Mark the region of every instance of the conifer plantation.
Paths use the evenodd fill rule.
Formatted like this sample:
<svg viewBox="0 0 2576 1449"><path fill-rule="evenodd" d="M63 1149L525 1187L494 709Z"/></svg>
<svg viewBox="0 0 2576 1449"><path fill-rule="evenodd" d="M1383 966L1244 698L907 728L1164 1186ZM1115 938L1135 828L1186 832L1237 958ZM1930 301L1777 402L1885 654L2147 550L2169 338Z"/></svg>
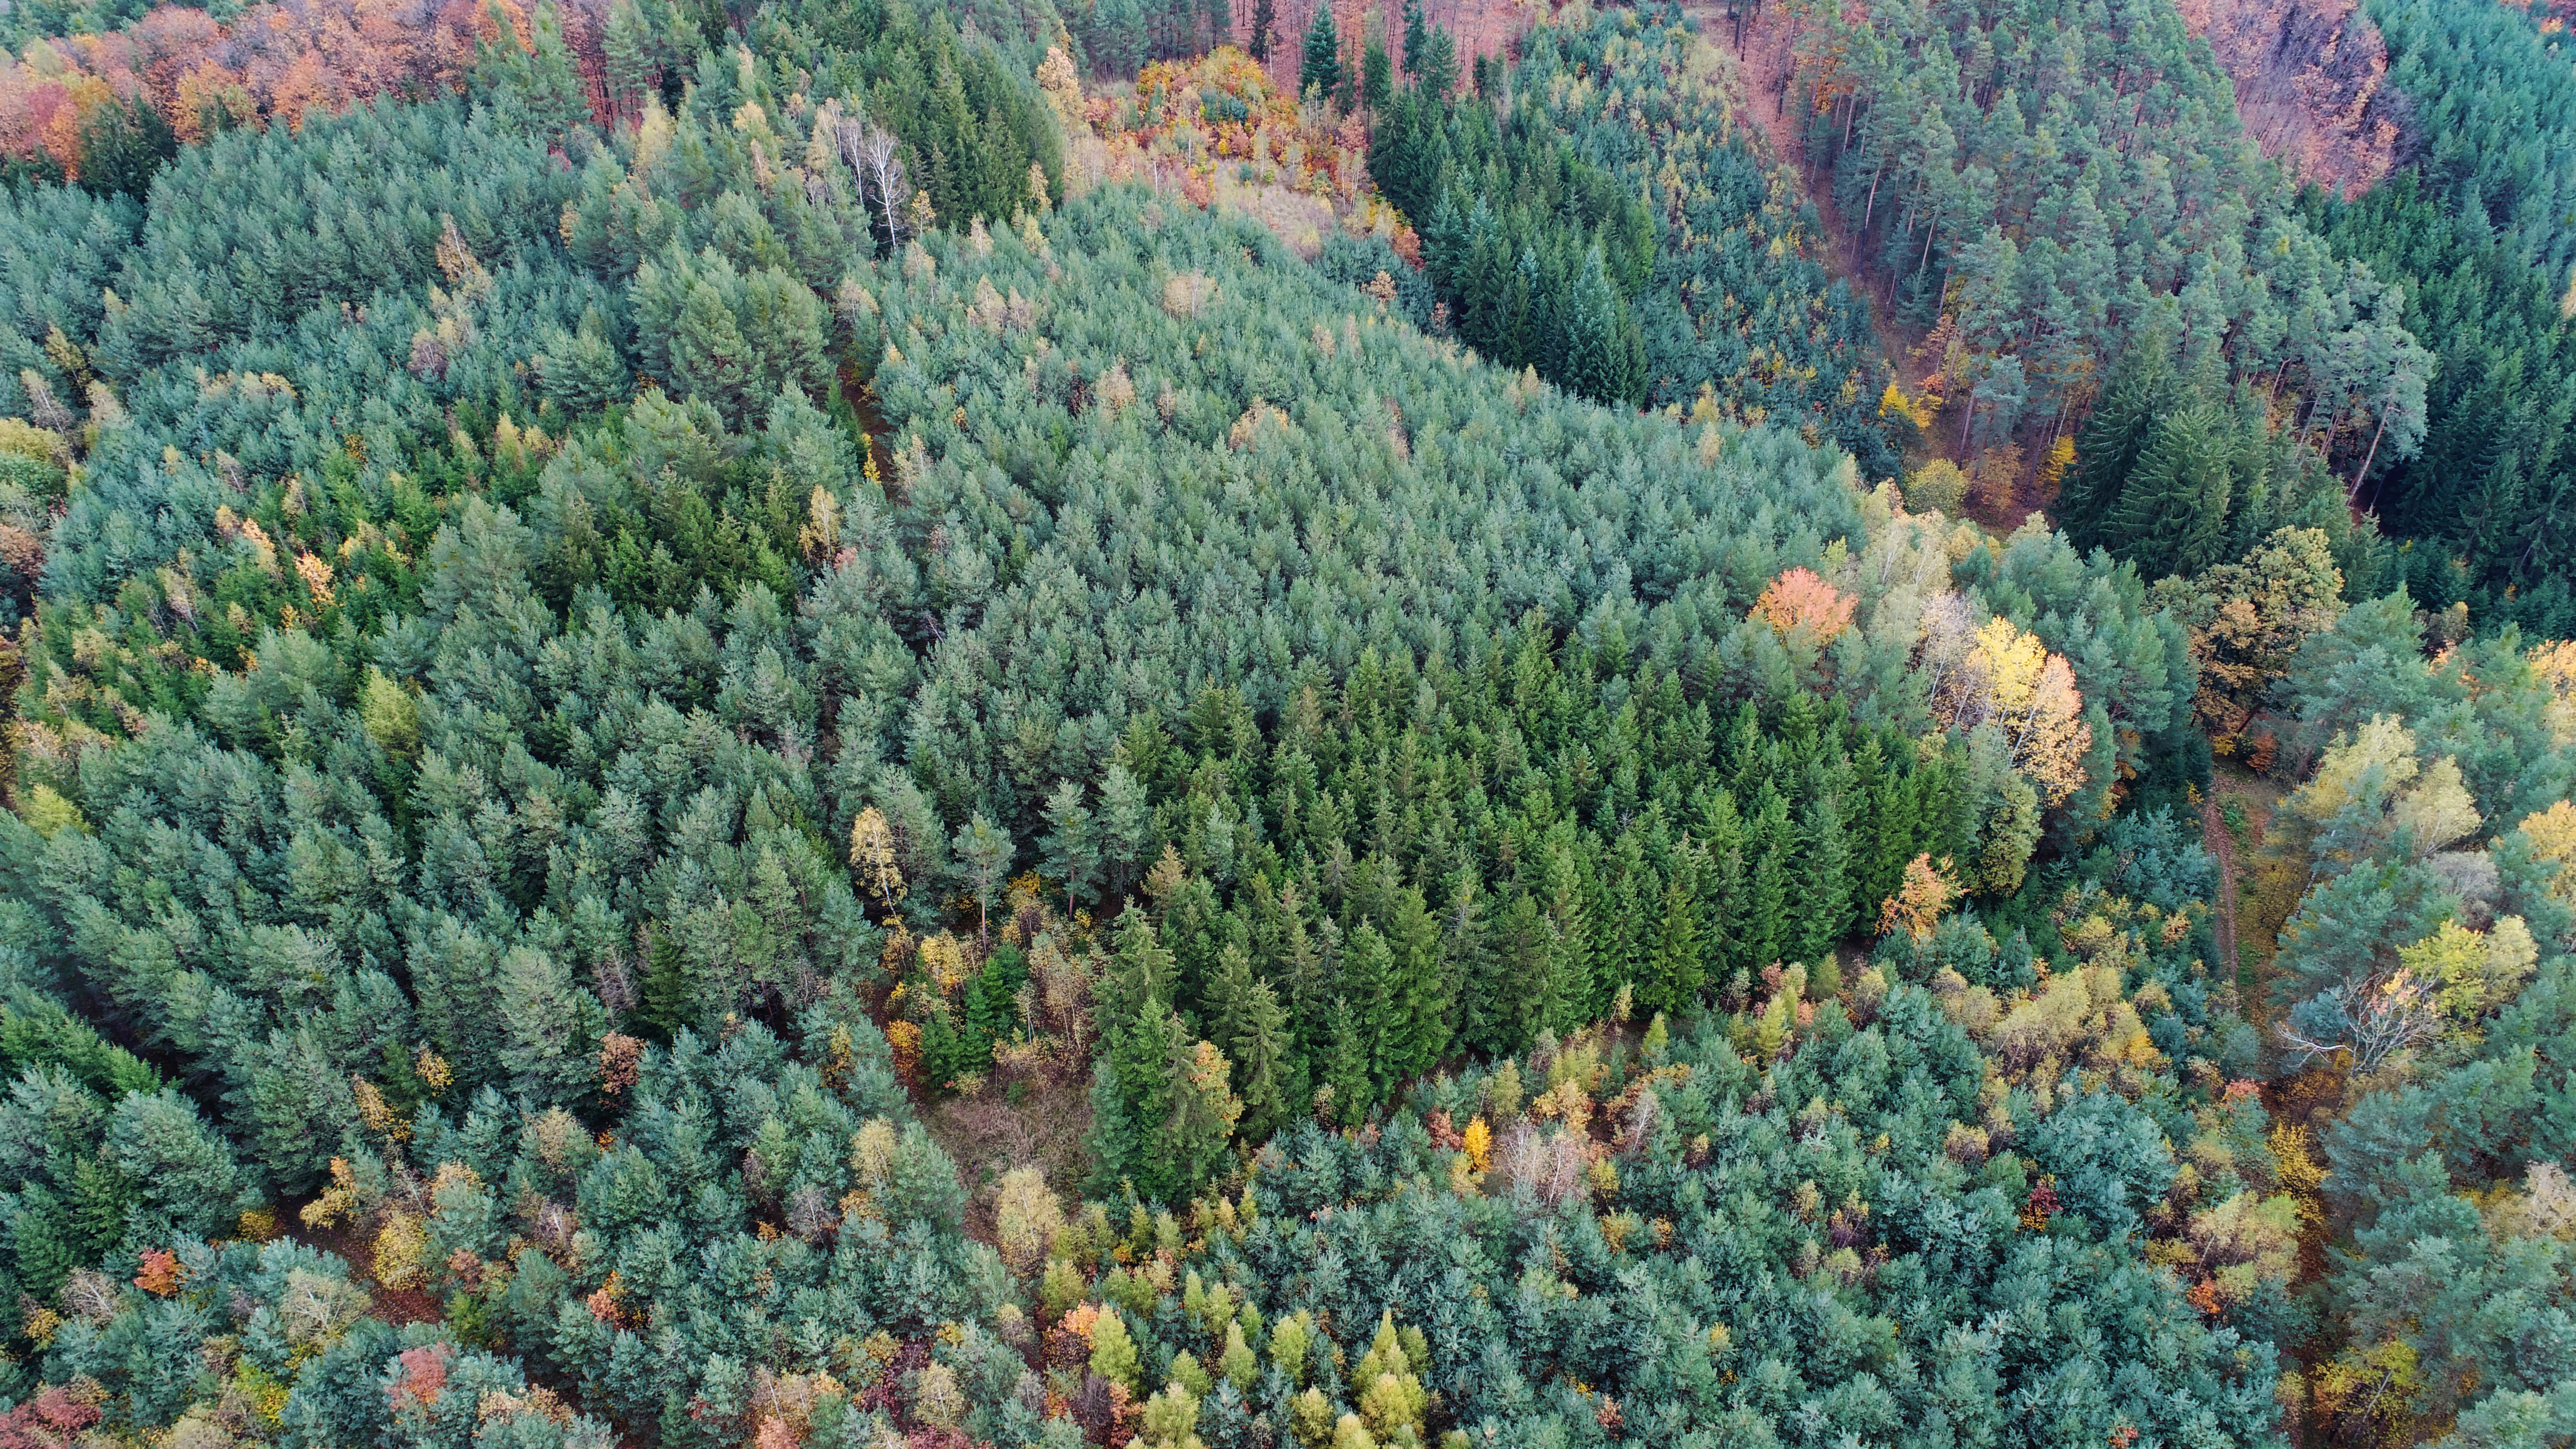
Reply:
<svg viewBox="0 0 2576 1449"><path fill-rule="evenodd" d="M0 1449L1355 1449L2576 1444L2576 643L2569 643L2570 88L2558 18L2443 0L2355 8L2414 132L2375 186L2306 190L2249 135L2215 53L2169 0L1714 10L1072 0L584 0L161 7L79 0L0 14L0 1284Z"/></svg>

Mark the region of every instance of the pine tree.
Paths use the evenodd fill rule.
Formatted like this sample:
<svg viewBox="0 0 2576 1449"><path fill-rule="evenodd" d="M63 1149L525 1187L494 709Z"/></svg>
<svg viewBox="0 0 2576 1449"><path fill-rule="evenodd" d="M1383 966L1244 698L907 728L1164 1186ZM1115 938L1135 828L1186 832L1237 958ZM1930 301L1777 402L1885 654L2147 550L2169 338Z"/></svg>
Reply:
<svg viewBox="0 0 2576 1449"><path fill-rule="evenodd" d="M1091 813L1083 803L1083 788L1079 783L1062 780L1046 801L1045 814L1048 830L1041 840L1041 870L1064 884L1066 915L1071 916L1092 885L1100 864L1100 850Z"/></svg>
<svg viewBox="0 0 2576 1449"><path fill-rule="evenodd" d="M1422 0L1406 0L1403 7L1402 66L1404 75L1410 79L1421 76L1427 36L1427 29Z"/></svg>
<svg viewBox="0 0 2576 1449"><path fill-rule="evenodd" d="M1317 93L1329 102L1343 89L1344 75L1339 41L1331 4L1325 3L1317 6L1314 19L1305 37L1299 83L1301 92Z"/></svg>

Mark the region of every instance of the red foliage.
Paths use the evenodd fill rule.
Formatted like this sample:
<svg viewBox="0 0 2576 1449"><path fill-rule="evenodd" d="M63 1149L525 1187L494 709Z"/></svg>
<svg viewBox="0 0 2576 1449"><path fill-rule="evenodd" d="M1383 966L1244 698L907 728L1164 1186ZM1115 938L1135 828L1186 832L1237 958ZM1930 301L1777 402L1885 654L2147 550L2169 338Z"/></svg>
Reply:
<svg viewBox="0 0 2576 1449"><path fill-rule="evenodd" d="M71 1449L77 1435L102 1420L102 1410L65 1386L48 1386L32 1400L0 1416L0 1449Z"/></svg>
<svg viewBox="0 0 2576 1449"><path fill-rule="evenodd" d="M443 1342L403 1351L398 1357L400 1376L389 1392L390 1406L398 1410L408 1398L425 1408L434 1405L443 1393L447 1382L450 1347Z"/></svg>

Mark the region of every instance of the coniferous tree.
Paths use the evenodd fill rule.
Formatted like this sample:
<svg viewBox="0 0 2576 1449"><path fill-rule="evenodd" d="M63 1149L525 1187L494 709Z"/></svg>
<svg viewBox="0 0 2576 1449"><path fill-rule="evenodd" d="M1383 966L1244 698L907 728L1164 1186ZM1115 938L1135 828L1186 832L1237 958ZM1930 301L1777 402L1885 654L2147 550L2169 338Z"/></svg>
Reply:
<svg viewBox="0 0 2576 1449"><path fill-rule="evenodd" d="M1795 897L1798 915L1787 949L1798 959L1813 960L1829 951L1850 925L1850 843L1838 801L1829 793L1810 801L1801 830Z"/></svg>
<svg viewBox="0 0 2576 1449"><path fill-rule="evenodd" d="M1248 953L1240 946L1228 946L1221 955L1219 968L1210 990L1210 1026L1212 1038L1223 1047L1233 1068L1233 1085L1244 1109L1240 1128L1248 1139L1264 1139L1284 1121L1291 1108L1291 1075L1287 1054L1293 1043L1286 1016L1271 985L1254 974Z"/></svg>
<svg viewBox="0 0 2576 1449"><path fill-rule="evenodd" d="M2064 529L2078 548L2088 549L2115 541L2110 524L2139 458L2153 440L2157 417L2171 406L2178 386L2171 369L2169 344L2160 333L2151 333L2130 346L2111 382L2090 413L2077 440L2075 464L2061 488L2057 509Z"/></svg>
<svg viewBox="0 0 2576 1449"><path fill-rule="evenodd" d="M1275 0L1254 0L1250 30L1245 48L1252 59L1266 68L1269 60L1277 22Z"/></svg>
<svg viewBox="0 0 2576 1449"><path fill-rule="evenodd" d="M1794 830L1785 798L1767 782L1763 785L1756 814L1748 824L1748 844L1754 860L1748 898L1743 962L1754 971L1782 959L1789 948Z"/></svg>
<svg viewBox="0 0 2576 1449"><path fill-rule="evenodd" d="M1636 1001L1637 1010L1649 1013L1666 1012L1678 1014L1694 1005L1708 974L1700 932L1701 909L1696 890L1698 870L1687 857L1691 852L1679 852L1670 878L1664 887L1652 953Z"/></svg>
<svg viewBox="0 0 2576 1449"><path fill-rule="evenodd" d="M1384 45L1375 35L1371 35L1364 48L1359 89L1360 103L1373 113L1383 110L1393 96L1392 65Z"/></svg>
<svg viewBox="0 0 2576 1449"><path fill-rule="evenodd" d="M1334 100L1343 88L1345 79L1339 38L1331 4L1317 5L1314 18L1304 39L1299 80L1300 92L1317 93L1328 101Z"/></svg>
<svg viewBox="0 0 2576 1449"><path fill-rule="evenodd" d="M2154 427L2104 524L2109 535L2120 541L2116 551L2137 563L2147 577L2196 572L2218 561L2233 490L2231 419L2207 404L2181 407L2156 419Z"/></svg>

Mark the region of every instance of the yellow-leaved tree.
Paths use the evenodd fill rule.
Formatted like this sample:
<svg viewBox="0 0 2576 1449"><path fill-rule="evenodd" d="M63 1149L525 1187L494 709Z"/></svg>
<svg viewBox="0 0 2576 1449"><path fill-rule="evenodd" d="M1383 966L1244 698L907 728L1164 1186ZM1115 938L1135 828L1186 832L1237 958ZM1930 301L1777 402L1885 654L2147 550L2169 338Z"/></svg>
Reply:
<svg viewBox="0 0 2576 1449"><path fill-rule="evenodd" d="M2014 764L2050 806L2060 804L2085 783L2084 757L2091 747L2092 735L2070 664L2062 656L2049 652L2037 636L1998 616L1976 631L1959 659L1936 675L1934 709L1944 724L1964 732L1992 723L2004 734Z"/></svg>

